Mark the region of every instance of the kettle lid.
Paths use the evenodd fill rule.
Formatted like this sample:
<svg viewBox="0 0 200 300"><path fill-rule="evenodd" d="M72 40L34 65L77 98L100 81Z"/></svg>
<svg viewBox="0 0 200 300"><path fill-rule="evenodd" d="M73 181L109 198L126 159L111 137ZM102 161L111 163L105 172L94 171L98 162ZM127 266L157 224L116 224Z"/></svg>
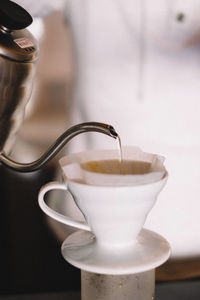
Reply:
<svg viewBox="0 0 200 300"><path fill-rule="evenodd" d="M9 0L1 0L0 3L0 25L8 29L9 30L18 30L23 29L30 25L31 24L33 20L30 14L23 8L14 2L13 2Z"/></svg>
<svg viewBox="0 0 200 300"><path fill-rule="evenodd" d="M23 8L14 2L9 0L0 0L0 56L9 59L22 62L28 62L37 59L38 55L38 47L37 42L31 33L25 28L31 24L33 20L30 14Z"/></svg>

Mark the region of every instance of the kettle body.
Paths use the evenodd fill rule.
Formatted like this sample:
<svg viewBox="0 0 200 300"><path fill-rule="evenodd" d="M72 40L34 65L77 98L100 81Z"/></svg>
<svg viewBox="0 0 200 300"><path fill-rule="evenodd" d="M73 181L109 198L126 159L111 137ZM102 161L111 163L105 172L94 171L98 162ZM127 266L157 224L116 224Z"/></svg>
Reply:
<svg viewBox="0 0 200 300"><path fill-rule="evenodd" d="M32 23L32 17L21 7L11 1L6 1L2 0L0 4L0 151L4 151L4 153L8 153L11 151L15 138L17 132L23 120L24 116L25 107L31 95L33 79L35 72L39 49L38 48L38 43L31 33L25 28Z"/></svg>

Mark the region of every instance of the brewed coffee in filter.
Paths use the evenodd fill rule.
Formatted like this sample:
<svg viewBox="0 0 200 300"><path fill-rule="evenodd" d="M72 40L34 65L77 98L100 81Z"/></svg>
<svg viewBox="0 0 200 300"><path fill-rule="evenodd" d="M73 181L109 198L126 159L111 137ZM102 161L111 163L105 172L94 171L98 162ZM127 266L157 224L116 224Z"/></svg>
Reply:
<svg viewBox="0 0 200 300"><path fill-rule="evenodd" d="M92 172L99 173L114 175L114 174L123 175L144 174L148 173L151 167L151 163L143 161L129 160L124 160L120 161L115 159L111 160L105 159L107 160L99 160L86 162L81 164L81 167L83 170Z"/></svg>

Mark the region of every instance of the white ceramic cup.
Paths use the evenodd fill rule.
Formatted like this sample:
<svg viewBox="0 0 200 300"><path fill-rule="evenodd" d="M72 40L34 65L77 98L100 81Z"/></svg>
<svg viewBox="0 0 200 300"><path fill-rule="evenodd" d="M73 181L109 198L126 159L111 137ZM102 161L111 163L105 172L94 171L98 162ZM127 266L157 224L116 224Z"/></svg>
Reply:
<svg viewBox="0 0 200 300"><path fill-rule="evenodd" d="M84 181L82 172L80 165L82 162L100 159L118 157L118 151L112 150L108 151L100 150L71 154L61 159L60 163L63 174L64 183L53 182L49 183L42 187L39 193L39 204L41 208L47 215L60 222L77 228L92 231L96 238L96 242L103 247L125 247L133 245L137 241L137 237L145 222L147 215L153 206L159 193L166 183L168 175L165 169L162 178L158 180L157 177L153 182L135 185L123 186L116 184L108 186L102 184L96 185ZM76 204L83 214L85 218L86 222L81 222L60 214L53 210L45 203L44 196L47 192L56 189L68 191L72 196ZM128 149L129 157L133 152L132 159L134 159L134 152L139 148L129 147ZM144 153L146 161L153 158L151 154ZM105 182L107 176L113 176L105 173L103 177ZM102 173L99 177L102 178Z"/></svg>

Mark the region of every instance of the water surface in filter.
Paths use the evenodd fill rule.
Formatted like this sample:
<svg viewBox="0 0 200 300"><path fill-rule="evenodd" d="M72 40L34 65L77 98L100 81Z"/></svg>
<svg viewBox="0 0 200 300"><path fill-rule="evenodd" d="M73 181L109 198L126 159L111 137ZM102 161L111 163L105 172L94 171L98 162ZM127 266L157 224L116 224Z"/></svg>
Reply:
<svg viewBox="0 0 200 300"><path fill-rule="evenodd" d="M145 174L149 172L151 165L151 163L143 161L132 160L128 160L122 159L124 160L114 159L107 159L103 160L92 160L81 164L82 169L87 171L104 174L109 174L128 175Z"/></svg>

